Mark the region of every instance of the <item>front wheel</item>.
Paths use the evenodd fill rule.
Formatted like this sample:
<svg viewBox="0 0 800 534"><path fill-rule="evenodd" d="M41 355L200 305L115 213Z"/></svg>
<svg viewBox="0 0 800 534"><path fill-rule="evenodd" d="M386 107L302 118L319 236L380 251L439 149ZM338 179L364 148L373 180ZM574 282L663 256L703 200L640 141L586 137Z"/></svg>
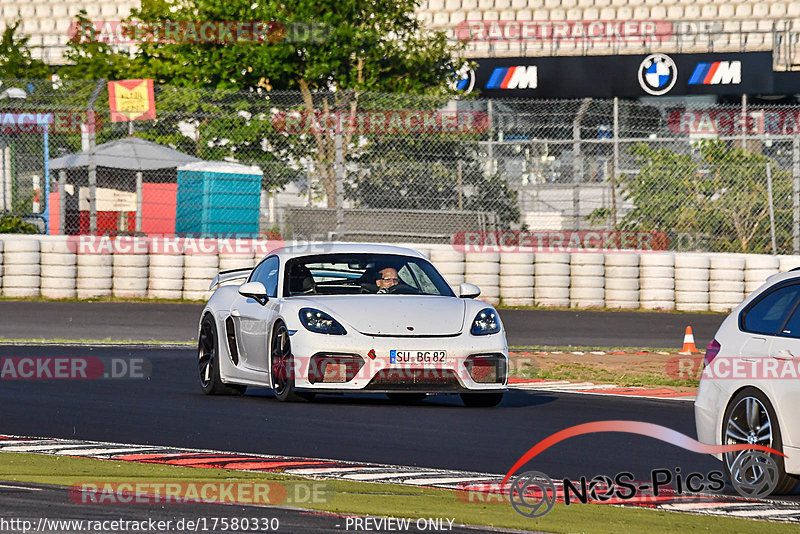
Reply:
<svg viewBox="0 0 800 534"><path fill-rule="evenodd" d="M294 362L291 351L291 347L288 330L282 322L277 322L273 329L270 348L273 388L276 398L283 402L293 402L310 400L314 397L314 393L301 393L296 391L294 376Z"/></svg>
<svg viewBox="0 0 800 534"><path fill-rule="evenodd" d="M782 452L783 448L781 432L774 409L764 393L754 388L746 388L737 394L728 405L723 420L722 443L726 445L737 444L752 444L763 445ZM745 484L757 482L762 473L763 469L740 469L737 461L741 455L745 454L747 450L725 453L723 459L724 468L730 480ZM771 455L777 466L777 483L772 494L783 494L790 493L800 485L800 479L786 473L783 456Z"/></svg>
<svg viewBox="0 0 800 534"><path fill-rule="evenodd" d="M220 368L217 329L213 317L209 314L204 317L201 327L198 345L198 364L200 383L203 393L209 395L242 395L246 390L248 386L223 383L220 376Z"/></svg>
<svg viewBox="0 0 800 534"><path fill-rule="evenodd" d="M460 396L466 407L493 407L498 405L502 400L504 393L461 393Z"/></svg>

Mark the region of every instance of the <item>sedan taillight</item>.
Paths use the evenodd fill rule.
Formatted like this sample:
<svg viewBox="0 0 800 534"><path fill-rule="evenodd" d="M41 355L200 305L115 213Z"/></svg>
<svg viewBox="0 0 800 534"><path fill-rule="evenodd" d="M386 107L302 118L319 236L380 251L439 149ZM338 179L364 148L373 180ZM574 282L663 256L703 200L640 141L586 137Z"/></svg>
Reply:
<svg viewBox="0 0 800 534"><path fill-rule="evenodd" d="M719 343L715 338L709 344L706 350L703 361L704 367L708 366L717 355L719 352L721 347Z"/></svg>

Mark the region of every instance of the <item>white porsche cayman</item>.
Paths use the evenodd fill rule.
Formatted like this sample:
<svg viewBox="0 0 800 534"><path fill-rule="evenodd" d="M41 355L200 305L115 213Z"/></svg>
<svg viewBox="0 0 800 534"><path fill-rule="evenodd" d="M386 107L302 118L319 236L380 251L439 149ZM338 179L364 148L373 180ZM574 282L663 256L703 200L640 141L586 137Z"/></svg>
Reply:
<svg viewBox="0 0 800 534"><path fill-rule="evenodd" d="M475 285L462 283L457 297L442 276L424 256L413 250L392 246L357 244L328 244L277 249L252 269L220 272L211 286L216 289L202 313L199 331L199 379L205 394L242 394L248 386L271 387L280 401L311 399L315 393L382 392L395 400L414 402L436 393L458 393L467 406L497 406L507 388L508 350L503 326L494 307L475 299L481 292ZM218 286L237 280L240 284Z"/></svg>

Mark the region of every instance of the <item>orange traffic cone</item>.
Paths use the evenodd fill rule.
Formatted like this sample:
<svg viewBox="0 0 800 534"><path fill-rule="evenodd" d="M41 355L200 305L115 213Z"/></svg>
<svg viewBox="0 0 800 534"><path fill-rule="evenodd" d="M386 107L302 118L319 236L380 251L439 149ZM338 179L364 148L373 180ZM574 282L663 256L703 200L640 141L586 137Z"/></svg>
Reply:
<svg viewBox="0 0 800 534"><path fill-rule="evenodd" d="M692 329L691 326L687 326L683 342L683 348L680 354L690 354L699 352L696 347Z"/></svg>

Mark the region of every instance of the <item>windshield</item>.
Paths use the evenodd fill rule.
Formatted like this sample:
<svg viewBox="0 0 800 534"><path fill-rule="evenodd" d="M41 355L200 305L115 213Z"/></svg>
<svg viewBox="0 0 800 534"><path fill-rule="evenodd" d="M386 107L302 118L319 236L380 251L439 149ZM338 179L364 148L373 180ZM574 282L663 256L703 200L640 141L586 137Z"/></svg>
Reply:
<svg viewBox="0 0 800 534"><path fill-rule="evenodd" d="M385 294L455 296L449 285L428 261L422 258L408 256L387 254L360 254L326 254L294 258L287 261L284 285L284 296L311 295L362 294L366 295Z"/></svg>

